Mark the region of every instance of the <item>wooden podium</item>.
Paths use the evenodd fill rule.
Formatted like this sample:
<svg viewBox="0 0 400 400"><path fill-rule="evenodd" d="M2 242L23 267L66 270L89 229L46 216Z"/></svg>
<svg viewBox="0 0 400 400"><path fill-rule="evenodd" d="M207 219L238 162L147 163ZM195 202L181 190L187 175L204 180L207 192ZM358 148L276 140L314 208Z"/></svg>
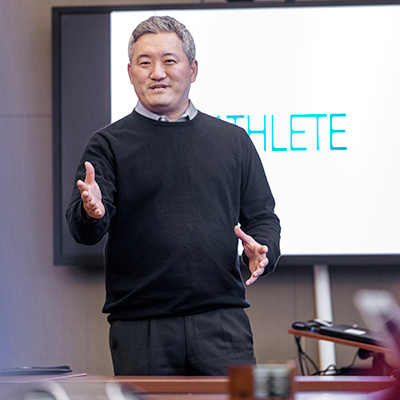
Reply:
<svg viewBox="0 0 400 400"><path fill-rule="evenodd" d="M376 345L369 344L350 340L348 340L320 334L319 333L307 330L297 330L292 328L287 332L297 337L305 337L320 340L332 342L339 344L353 347L364 350L373 354L371 354L373 361L373 369L377 372L373 375L385 376L390 374L393 369L386 363L385 358L385 354L389 354L391 350L387 348Z"/></svg>
<svg viewBox="0 0 400 400"><path fill-rule="evenodd" d="M292 328L287 332L292 335L306 337L319 340L330 341L338 344L350 346L381 354L390 353L391 350L380 346L363 343L350 340L343 339L325 335L318 334L317 332L313 332L308 330L297 330Z"/></svg>

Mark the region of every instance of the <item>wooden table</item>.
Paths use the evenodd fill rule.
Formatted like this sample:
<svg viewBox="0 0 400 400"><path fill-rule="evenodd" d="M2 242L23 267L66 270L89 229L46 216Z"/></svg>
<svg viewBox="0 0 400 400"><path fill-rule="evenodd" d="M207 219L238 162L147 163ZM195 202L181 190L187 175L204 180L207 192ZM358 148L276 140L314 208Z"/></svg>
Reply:
<svg viewBox="0 0 400 400"><path fill-rule="evenodd" d="M83 394L96 390L102 389L107 383L112 382L126 386L141 394L142 399L165 400L229 400L229 377L162 377L108 376L77 376L73 374L64 374L56 376L48 376L0 377L0 388L5 387L9 389L21 385L27 385L54 382L61 385L67 393L73 393L81 390ZM368 393L393 387L396 381L389 377L377 377L365 376L361 377L351 376L296 376L292 387L295 394L301 392L349 392ZM0 400L3 399L0 389Z"/></svg>

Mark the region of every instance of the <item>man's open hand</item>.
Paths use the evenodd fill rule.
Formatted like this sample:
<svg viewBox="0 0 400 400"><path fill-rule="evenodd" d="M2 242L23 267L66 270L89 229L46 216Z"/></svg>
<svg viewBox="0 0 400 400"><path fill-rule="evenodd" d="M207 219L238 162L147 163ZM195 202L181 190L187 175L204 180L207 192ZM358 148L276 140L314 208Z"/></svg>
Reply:
<svg viewBox="0 0 400 400"><path fill-rule="evenodd" d="M86 174L85 181L79 180L77 181L77 185L80 191L83 204L85 210L88 217L91 218L99 219L103 217L105 213L105 209L102 200L102 196L100 188L95 180L95 171L93 165L89 162L85 162Z"/></svg>
<svg viewBox="0 0 400 400"><path fill-rule="evenodd" d="M243 232L237 224L234 229L236 236L242 241L243 245L244 251L249 261L249 269L252 276L246 281L246 285L250 285L255 282L258 278L264 271L269 261L265 254L268 252L268 247L264 245L261 245L250 236Z"/></svg>

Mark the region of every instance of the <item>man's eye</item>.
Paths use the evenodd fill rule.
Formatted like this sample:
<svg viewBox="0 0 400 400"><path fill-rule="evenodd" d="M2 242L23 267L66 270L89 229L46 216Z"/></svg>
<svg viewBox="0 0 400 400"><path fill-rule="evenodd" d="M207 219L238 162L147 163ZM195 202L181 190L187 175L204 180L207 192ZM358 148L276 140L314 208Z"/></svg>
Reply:
<svg viewBox="0 0 400 400"><path fill-rule="evenodd" d="M164 62L167 64L172 64L176 63L176 61L172 59L169 59Z"/></svg>

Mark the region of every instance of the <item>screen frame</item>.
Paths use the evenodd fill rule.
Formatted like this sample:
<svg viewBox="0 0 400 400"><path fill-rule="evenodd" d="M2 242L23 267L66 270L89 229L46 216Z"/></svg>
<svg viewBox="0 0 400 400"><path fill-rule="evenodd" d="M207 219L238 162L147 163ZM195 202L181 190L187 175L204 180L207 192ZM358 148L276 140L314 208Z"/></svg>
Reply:
<svg viewBox="0 0 400 400"><path fill-rule="evenodd" d="M92 267L104 266L102 251L97 254L90 254L78 253L70 255L65 254L63 246L63 230L66 223L64 215L65 211L62 201L64 194L62 184L63 175L62 160L63 153L62 142L62 104L61 34L61 21L63 16L70 15L101 14L108 15L113 11L174 10L233 9L264 8L331 7L366 6L393 5L400 5L400 0L370 1L340 1L258 2L206 3L188 4L128 5L52 7L52 108L53 124L52 128L53 150L53 257L54 265L80 265ZM400 253L398 254L367 254L335 255L323 254L301 255L282 255L279 261L279 266L310 266L318 264L333 266L369 266L380 265L391 266L400 265ZM105 246L102 240L100 247ZM83 152L83 148L78 151Z"/></svg>

